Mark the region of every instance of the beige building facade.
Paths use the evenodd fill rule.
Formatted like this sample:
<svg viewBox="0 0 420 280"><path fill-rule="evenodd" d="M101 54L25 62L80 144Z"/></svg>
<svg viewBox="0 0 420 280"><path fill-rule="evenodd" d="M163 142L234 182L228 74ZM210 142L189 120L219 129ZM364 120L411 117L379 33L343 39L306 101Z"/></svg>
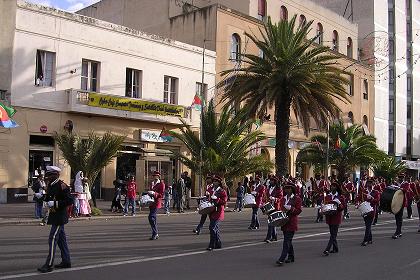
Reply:
<svg viewBox="0 0 420 280"><path fill-rule="evenodd" d="M25 197L16 198L15 194L26 194L33 178L48 165L58 165L63 169L62 179L69 184L76 170L71 170L64 160L53 138L54 134L65 129L87 136L91 131L101 135L108 131L114 134L126 136L120 155L102 171L97 181L98 187L97 195L106 199L112 199L114 191L113 180L124 179L131 175L135 175L141 193L149 184L153 170L160 170L166 182L170 182L188 169L170 156L174 151L186 153L185 147L176 141L160 138L161 129L175 129L181 124L180 118L199 131L199 113L190 108L197 90L201 87L203 55L208 64L204 65L204 88L213 88L215 84L215 52L208 50L203 54L203 49L160 36L149 34L116 24L20 1L1 1L0 6L0 18L6 19L0 29L0 34L6 39L0 41L0 88L2 92L1 101L15 108L17 112L13 118L19 124L19 128L9 129L0 128L0 203L26 201ZM209 91L208 98L213 97Z"/></svg>
<svg viewBox="0 0 420 280"><path fill-rule="evenodd" d="M113 22L130 26L198 46L203 46L217 52L216 65L216 72L219 73L224 70L239 66L241 62L236 56L238 52L259 54L258 48L246 37L245 33L259 34L259 30L269 15L274 22L297 15L299 21L308 20L313 20L313 27L309 36L321 34L318 43L331 47L331 52L339 56L338 62L343 68L350 72L348 90L350 103L346 104L339 102L343 120L347 123L363 124L367 133L374 133L373 119L374 113L374 85L374 70L357 62L358 26L329 10L306 0L278 0L268 1L250 0L244 1L214 0L180 1L176 0L158 1L146 0L142 1L114 0L103 0L97 3L78 12L78 13L107 20ZM289 147L289 169L291 174L299 174L306 178L312 174L308 167L303 170L298 170L295 162L298 151L309 141L297 123L296 119L292 116ZM274 160L275 133L274 116L274 111L266 113L271 116L271 120L265 122L261 128L267 135L269 139L258 147L258 153L265 153L269 159ZM218 74L215 81L219 83L223 78ZM320 132L314 127L310 135ZM215 92L216 99L220 96L220 92Z"/></svg>

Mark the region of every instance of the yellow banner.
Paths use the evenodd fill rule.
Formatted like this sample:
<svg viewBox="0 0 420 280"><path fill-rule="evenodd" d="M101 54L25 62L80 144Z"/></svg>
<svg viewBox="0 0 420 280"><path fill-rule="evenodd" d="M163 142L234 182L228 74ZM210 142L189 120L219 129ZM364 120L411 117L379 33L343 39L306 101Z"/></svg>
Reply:
<svg viewBox="0 0 420 280"><path fill-rule="evenodd" d="M89 106L112 109L128 111L145 113L159 115L164 115L173 116L184 117L185 107L176 105L163 103L153 102L141 100L135 100L124 97L109 96L100 94L93 93L89 93L89 99L88 104Z"/></svg>

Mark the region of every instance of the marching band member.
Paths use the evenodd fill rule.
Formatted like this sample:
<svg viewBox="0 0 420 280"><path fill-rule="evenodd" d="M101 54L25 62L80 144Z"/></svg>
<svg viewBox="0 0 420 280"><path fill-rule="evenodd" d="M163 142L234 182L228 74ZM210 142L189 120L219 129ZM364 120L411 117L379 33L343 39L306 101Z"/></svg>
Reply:
<svg viewBox="0 0 420 280"><path fill-rule="evenodd" d="M411 186L413 187L412 190L414 197L414 201L416 201L418 211L419 215L419 221L420 222L420 189L420 184L419 180L416 180L414 184ZM420 223L419 226L418 232L420 233Z"/></svg>
<svg viewBox="0 0 420 280"><path fill-rule="evenodd" d="M213 181L214 191L210 197L215 206L216 206L216 210L209 215L210 221L209 229L210 233L210 240L209 245L207 249L208 251L212 251L214 249L220 249L222 246L219 229L219 224L224 218L224 209L227 202L227 194L224 188L223 183L223 179L219 176L214 176Z"/></svg>
<svg viewBox="0 0 420 280"><path fill-rule="evenodd" d="M64 230L64 225L68 223L67 206L72 204L73 200L70 194L70 189L64 182L59 179L60 175L61 169L55 166L47 166L46 170L45 179L47 183L47 191L45 199L49 208L49 215L47 224L51 225L51 228L49 236L49 253L46 262L42 267L38 268L38 271L42 273L51 272L53 269L54 258L56 245L60 248L62 261L61 263L55 266L55 268L70 268L71 264L70 255L66 238L66 234Z"/></svg>
<svg viewBox="0 0 420 280"><path fill-rule="evenodd" d="M344 196L346 201L345 202L344 215L344 219L349 219L350 217L348 211L348 205L352 199L352 194L354 191L354 185L350 178L348 174L346 174L346 179L344 183L342 188Z"/></svg>
<svg viewBox="0 0 420 280"><path fill-rule="evenodd" d="M269 199L273 205L276 211L280 211L280 202L283 196L283 192L279 184L279 179L274 174L270 179L269 187L267 192L267 196L269 196ZM264 241L267 243L269 243L273 241L277 241L277 236L276 227L274 226L268 225L268 228L266 237Z"/></svg>
<svg viewBox="0 0 420 280"><path fill-rule="evenodd" d="M212 195L214 190L213 189L213 179L212 175L208 174L206 177L206 190L205 195L208 200L210 200L210 198ZM200 221L196 228L196 229L193 230L194 233L198 235L200 234L201 230L202 229L207 218L207 214L202 214L201 217Z"/></svg>
<svg viewBox="0 0 420 280"><path fill-rule="evenodd" d="M381 181L379 178L374 180L372 189L376 191L377 192L379 197L378 202L374 203L375 204L371 206L375 209L373 223L372 225L376 225L378 221L378 218L380 210L379 203L380 199L380 195L381 195L383 190Z"/></svg>
<svg viewBox="0 0 420 280"><path fill-rule="evenodd" d="M407 207L407 197L406 195L408 191L409 187L409 183L405 180L405 174L400 174L398 180L398 184L401 190L403 191L404 195L403 206L399 212L395 214L396 228L396 232L392 235L392 239L397 239L402 237L402 228L403 218L404 208Z"/></svg>
<svg viewBox="0 0 420 280"><path fill-rule="evenodd" d="M325 199L325 203L335 204L337 206L337 210L334 214L326 215L326 222L329 226L330 238L326 248L323 253L326 257L331 253L338 253L338 248L337 237L339 226L342 222L341 217L342 217L342 213L345 207L345 197L341 194L341 190L337 182L333 182L330 186L330 192L326 195ZM331 247L334 248L330 251Z"/></svg>
<svg viewBox="0 0 420 280"><path fill-rule="evenodd" d="M315 201L316 199L316 204L318 208L317 213L317 217L315 222L318 223L323 221L323 215L322 215L320 207L323 202L325 193L328 189L328 183L324 176L321 177L320 174L316 174L315 177L315 185L313 189L314 195Z"/></svg>
<svg viewBox="0 0 420 280"><path fill-rule="evenodd" d="M281 200L280 205L280 209L288 213L289 221L285 225L281 227L284 236L282 252L280 258L275 262L281 266L285 262L287 263L294 262L295 256L293 247L292 242L294 234L298 229L298 216L302 211L302 201L300 197L294 194L295 190L294 186L290 183L286 183L283 188L284 196Z"/></svg>
<svg viewBox="0 0 420 280"><path fill-rule="evenodd" d="M372 244L372 233L371 229L375 215L378 210L378 207L380 199L380 195L379 191L373 188L373 180L367 180L364 189L360 189L356 201L357 205L366 201L370 203L371 207L373 208L373 212L371 212L363 216L364 221L365 225L365 233L363 241L360 246L365 246L368 244Z"/></svg>
<svg viewBox="0 0 420 280"><path fill-rule="evenodd" d="M409 185L407 189L406 195L407 201L407 218L410 219L412 218L412 206L414 195L413 191L415 183L413 182L411 177L408 178L408 183Z"/></svg>
<svg viewBox="0 0 420 280"><path fill-rule="evenodd" d="M155 171L153 174L153 181L150 189L147 193L151 196L154 197L154 203L149 206L149 210L150 210L148 218L150 226L151 226L152 234L150 240L155 240L159 238L157 226L157 212L161 207L161 205L162 199L164 195L165 185L160 179L161 175L159 171Z"/></svg>
<svg viewBox="0 0 420 280"><path fill-rule="evenodd" d="M256 200L256 206L252 207L252 216L251 223L248 229L253 230L257 230L260 226L259 220L258 217L258 212L259 208L263 205L264 201L265 196L266 198L266 186L260 182L260 177L257 175L255 179L255 190L250 193L256 197L255 202Z"/></svg>

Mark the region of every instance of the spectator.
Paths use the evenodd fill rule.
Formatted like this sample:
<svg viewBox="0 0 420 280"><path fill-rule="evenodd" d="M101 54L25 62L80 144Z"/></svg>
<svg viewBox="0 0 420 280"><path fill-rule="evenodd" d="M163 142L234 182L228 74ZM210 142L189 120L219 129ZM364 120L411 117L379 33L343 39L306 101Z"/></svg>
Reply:
<svg viewBox="0 0 420 280"><path fill-rule="evenodd" d="M132 207L132 211L131 215L134 216L135 216L135 210L136 206L135 201L136 196L137 186L135 182L135 177L131 175L129 183L127 185L127 193L125 207L124 212L124 216L127 216L128 212L128 209L131 204Z"/></svg>
<svg viewBox="0 0 420 280"><path fill-rule="evenodd" d="M236 198L237 198L234 210L232 211L236 211L238 208L238 212L240 212L242 211L243 203L243 198L245 190L245 187L240 183L242 182L238 182L238 187L236 189Z"/></svg>
<svg viewBox="0 0 420 280"><path fill-rule="evenodd" d="M34 183L31 188L34 192L34 195L33 200L35 203L35 218L38 219L42 218L43 216L42 212L44 197L46 185L44 180L44 176L43 174L39 174L36 181Z"/></svg>
<svg viewBox="0 0 420 280"><path fill-rule="evenodd" d="M114 212L114 207L115 209L115 213L116 211L120 212L124 209L123 208L121 204L121 187L117 180L116 179L113 183L115 188L114 197L112 201L111 208L111 212Z"/></svg>
<svg viewBox="0 0 420 280"><path fill-rule="evenodd" d="M188 172L186 170L184 173L184 178L183 176L185 187L185 195L186 207L189 211L190 207L191 194L192 184L192 179L188 176Z"/></svg>
<svg viewBox="0 0 420 280"><path fill-rule="evenodd" d="M166 185L165 184L164 198L164 202L165 202L164 206L165 214L169 214L168 215L170 214L169 208L170 210L170 203L172 191L172 185L168 185L170 184ZM174 185L174 182L173 183Z"/></svg>
<svg viewBox="0 0 420 280"><path fill-rule="evenodd" d="M177 207L178 213L184 212L184 201L185 189L184 175L185 176L184 172L181 176L181 178L179 178L176 185L177 195Z"/></svg>

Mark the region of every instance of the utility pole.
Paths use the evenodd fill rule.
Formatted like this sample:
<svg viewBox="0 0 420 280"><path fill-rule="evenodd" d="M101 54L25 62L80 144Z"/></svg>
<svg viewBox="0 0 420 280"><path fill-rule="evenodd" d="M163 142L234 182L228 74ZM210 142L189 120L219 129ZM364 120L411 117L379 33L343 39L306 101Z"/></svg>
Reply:
<svg viewBox="0 0 420 280"><path fill-rule="evenodd" d="M327 124L327 143L326 160L326 179L328 179L329 173L329 151L330 145L329 140L330 142L329 131L329 121Z"/></svg>
<svg viewBox="0 0 420 280"><path fill-rule="evenodd" d="M205 61L205 60L206 38L205 40L205 37L203 41L202 63L202 73L201 82L200 93L201 97L200 122L200 142L202 142L203 138L203 117L204 107L206 103L206 99L204 95L204 81ZM202 180L203 176L202 172L203 154L202 145L200 145L200 149L199 176L199 192L200 198L202 195Z"/></svg>

